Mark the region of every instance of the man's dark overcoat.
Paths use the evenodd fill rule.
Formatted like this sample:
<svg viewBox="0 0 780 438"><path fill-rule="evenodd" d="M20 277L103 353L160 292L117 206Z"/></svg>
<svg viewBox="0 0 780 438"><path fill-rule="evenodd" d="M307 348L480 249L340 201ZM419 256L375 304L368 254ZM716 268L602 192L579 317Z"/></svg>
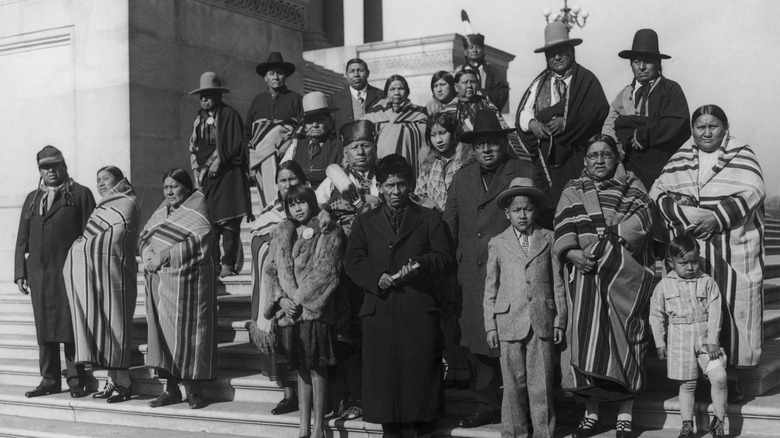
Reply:
<svg viewBox="0 0 780 438"><path fill-rule="evenodd" d="M14 280L26 278L30 288L38 343L51 342L74 342L70 309L62 271L69 251L74 241L82 235L85 226L96 204L93 196L89 189L74 182L70 192L73 202L63 202L65 197L62 192L58 193L52 205L44 215L40 216L41 191L33 191L27 197L23 205L16 244ZM29 207L35 197L35 203L31 217L28 218Z"/></svg>
<svg viewBox="0 0 780 438"><path fill-rule="evenodd" d="M355 120L352 105L352 96L349 85L347 87L337 92L330 96L330 101L329 106L332 108L338 108L338 111L334 112L333 115L335 122L335 128L337 133L344 124ZM366 100L364 104L364 111L372 107L385 97L384 91L368 84L366 94Z"/></svg>
<svg viewBox="0 0 780 438"><path fill-rule="evenodd" d="M452 261L450 242L440 215L432 210L410 203L397 233L394 232L383 208L374 209L357 217L352 226L344 262L346 272L366 294L360 313L363 323L363 414L365 420L376 423L431 421L435 419L438 409L442 378L441 343L439 316L439 299L436 295L435 285ZM382 273L395 274L410 258L420 263L419 274L385 291L379 291L377 284Z"/></svg>
<svg viewBox="0 0 780 438"><path fill-rule="evenodd" d="M454 176L447 194L444 218L456 242L456 258L458 269L458 282L462 290L463 309L460 321L462 336L461 344L468 347L472 353L487 355L489 352L486 341L482 307L485 282L489 240L504 231L510 224L504 211L497 206L495 197L508 187L514 177L530 177L538 187L546 187L544 176L538 169L526 162L510 158L497 169L488 190L484 189L479 163L475 162L460 169ZM542 213L537 223L548 228L551 226L551 212Z"/></svg>

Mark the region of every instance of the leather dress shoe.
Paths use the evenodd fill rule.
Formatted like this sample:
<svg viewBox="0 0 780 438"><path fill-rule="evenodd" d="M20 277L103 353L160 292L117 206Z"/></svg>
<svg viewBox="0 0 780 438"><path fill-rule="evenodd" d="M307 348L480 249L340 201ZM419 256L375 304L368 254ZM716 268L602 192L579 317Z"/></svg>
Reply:
<svg viewBox="0 0 780 438"><path fill-rule="evenodd" d="M73 398L81 398L86 396L87 394L83 387L76 385L77 386L72 386L69 388L70 396Z"/></svg>
<svg viewBox="0 0 780 438"><path fill-rule="evenodd" d="M115 394L111 395L106 401L109 403L116 403L124 401L127 401L131 399L132 390L132 386L125 387L121 385L116 385L115 390Z"/></svg>
<svg viewBox="0 0 780 438"><path fill-rule="evenodd" d="M494 413L488 412L478 412L468 416L464 418L459 421L459 427L466 428L470 428L477 427L493 423Z"/></svg>
<svg viewBox="0 0 780 438"><path fill-rule="evenodd" d="M272 415L280 415L289 413L297 411L299 409L298 400L292 400L287 398L283 398L271 411Z"/></svg>
<svg viewBox="0 0 780 438"><path fill-rule="evenodd" d="M61 388L55 387L47 387L40 385L33 390L25 392L25 397L29 398L59 393L61 392Z"/></svg>
<svg viewBox="0 0 780 438"><path fill-rule="evenodd" d="M206 406L207 404L205 400L201 397L201 395L194 393L188 395L188 402L190 409L200 409Z"/></svg>
<svg viewBox="0 0 780 438"><path fill-rule="evenodd" d="M166 391L157 398L149 402L148 405L153 408L160 407L182 402L182 396L181 392L175 392L173 393Z"/></svg>

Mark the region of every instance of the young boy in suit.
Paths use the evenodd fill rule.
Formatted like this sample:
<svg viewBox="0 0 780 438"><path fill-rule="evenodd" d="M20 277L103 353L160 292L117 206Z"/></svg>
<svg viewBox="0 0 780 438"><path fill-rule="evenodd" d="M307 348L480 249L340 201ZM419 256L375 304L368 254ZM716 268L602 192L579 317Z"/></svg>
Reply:
<svg viewBox="0 0 780 438"><path fill-rule="evenodd" d="M511 224L505 231L490 240L488 248L487 272L483 303L486 338L489 348L499 348L504 387L501 437L528 437L528 427L525 409L529 407L535 438L552 437L555 429L555 417L552 397L554 345L563 342L567 318L567 307L561 266L553 252L554 232L535 226L534 222L542 210L548 207L545 195L535 187L532 179L519 177L512 180L510 187L497 196L498 207L504 210Z"/></svg>

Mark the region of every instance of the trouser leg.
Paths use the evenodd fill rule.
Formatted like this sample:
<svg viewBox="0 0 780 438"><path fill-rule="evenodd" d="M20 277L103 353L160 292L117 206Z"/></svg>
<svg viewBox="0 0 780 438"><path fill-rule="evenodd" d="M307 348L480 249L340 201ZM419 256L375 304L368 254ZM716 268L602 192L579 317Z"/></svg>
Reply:
<svg viewBox="0 0 780 438"><path fill-rule="evenodd" d="M79 386L83 388L85 381L85 372L83 364L77 364L74 362L75 358L75 343L71 342L63 343L64 347L64 351L67 373L66 380L69 387Z"/></svg>
<svg viewBox="0 0 780 438"><path fill-rule="evenodd" d="M228 266L235 267L238 261L238 257L239 245L241 244L240 237L240 225L243 218L236 218L220 223L219 225L222 243L222 252L221 263Z"/></svg>
<svg viewBox="0 0 780 438"><path fill-rule="evenodd" d="M552 340L543 340L532 333L527 340L525 361L526 365L528 386L527 386L531 420L534 428L534 438L550 438L554 434L556 419L553 404L553 393L552 395L554 367L553 359L554 355L554 345Z"/></svg>
<svg viewBox="0 0 780 438"><path fill-rule="evenodd" d="M477 410L479 412L495 412L499 411L501 404L499 398L499 391L501 383L501 373L499 359L485 355L473 354L471 356L472 368L475 374L474 381L475 400L479 403Z"/></svg>
<svg viewBox="0 0 780 438"><path fill-rule="evenodd" d="M501 426L501 438L528 437L528 431L527 417L528 405L526 354L526 346L524 341L500 341L500 363L503 374L504 392L501 408L502 419Z"/></svg>
<svg viewBox="0 0 780 438"><path fill-rule="evenodd" d="M41 385L47 387L52 387L61 388L61 363L60 358L59 343L51 342L46 342L39 345L39 361L40 373L42 378Z"/></svg>

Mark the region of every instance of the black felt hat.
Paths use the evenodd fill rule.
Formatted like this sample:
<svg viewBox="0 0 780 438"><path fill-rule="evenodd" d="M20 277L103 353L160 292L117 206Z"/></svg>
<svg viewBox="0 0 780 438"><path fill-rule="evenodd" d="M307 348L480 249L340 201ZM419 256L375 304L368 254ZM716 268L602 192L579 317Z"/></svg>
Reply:
<svg viewBox="0 0 780 438"><path fill-rule="evenodd" d="M657 33L651 29L640 29L635 34L631 50L626 50L619 52L618 57L626 59L631 59L637 56L649 56L661 59L670 59L671 56L660 53Z"/></svg>
<svg viewBox="0 0 780 438"><path fill-rule="evenodd" d="M285 62L280 52L271 52L266 62L257 65L256 70L259 75L264 77L269 70L276 68L280 69L284 72L286 76L291 76L295 71L295 65L289 62Z"/></svg>
<svg viewBox="0 0 780 438"><path fill-rule="evenodd" d="M501 125L497 115L493 110L487 109L481 109L476 112L473 125L473 130L465 132L460 136L460 141L467 143L472 143L475 138L481 135L498 135L507 134L516 130L513 128L505 128Z"/></svg>

